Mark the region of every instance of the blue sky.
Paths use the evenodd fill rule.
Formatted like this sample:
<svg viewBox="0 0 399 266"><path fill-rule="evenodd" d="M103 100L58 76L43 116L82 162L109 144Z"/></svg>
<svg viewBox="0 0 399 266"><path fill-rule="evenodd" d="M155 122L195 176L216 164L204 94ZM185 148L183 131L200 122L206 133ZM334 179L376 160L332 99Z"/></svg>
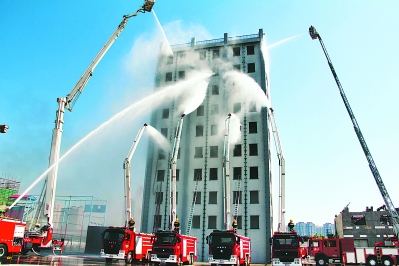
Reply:
<svg viewBox="0 0 399 266"><path fill-rule="evenodd" d="M396 105L398 100L399 24L399 1L261 1L257 0L185 1L156 0L154 10L171 44L186 43L194 36L198 40L222 38L224 33L234 36L257 33L262 27L269 45L296 36L269 49L270 65L271 97L286 162L286 220L321 223L331 222L348 202L351 211L362 211L368 206L380 207L383 201L370 170L318 41L311 39L307 32L310 25L314 25L322 37L339 78L393 203L399 206L399 196L396 192L398 171L399 123ZM143 2L134 0L84 1L20 1L2 0L0 6L0 124L9 124L8 133L0 135L0 176L21 181L21 191L28 187L47 167L58 97L66 96L120 22L123 15L134 13ZM156 55L163 36L152 13L146 13L130 19L125 29L97 67L72 112L66 111L61 150L62 155L85 136L119 111L151 94ZM108 204L116 211L107 215L111 224L113 215L122 216L121 201L123 192L122 163L140 127L149 120L148 112L138 112L130 118L115 122L75 150L60 166L57 195L92 195L109 200ZM145 135L132 160L136 167L137 191L144 176L146 141ZM40 185L31 192L40 193Z"/></svg>

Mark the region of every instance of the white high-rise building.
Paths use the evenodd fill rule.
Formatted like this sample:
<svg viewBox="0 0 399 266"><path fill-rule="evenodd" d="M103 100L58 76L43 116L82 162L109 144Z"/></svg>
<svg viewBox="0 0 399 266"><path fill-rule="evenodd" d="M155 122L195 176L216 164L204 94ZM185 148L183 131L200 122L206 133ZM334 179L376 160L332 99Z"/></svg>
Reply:
<svg viewBox="0 0 399 266"><path fill-rule="evenodd" d="M205 239L214 229L226 229L226 221L231 221L236 215L238 224L238 233L251 238L252 256L252 263L268 263L271 259L271 250L270 239L273 231L271 169L270 153L273 146L265 100L271 99L268 84L268 63L262 28L258 33L249 35L230 37L225 33L223 38L198 42L194 37L189 43L172 46L173 55L166 55L161 52L158 60L155 79L155 92L171 85L184 92L173 101L167 101L165 95L165 103L152 113L150 124L165 136L173 146L177 124L184 111L180 105L192 96L201 102L201 94L192 94L204 80L198 80L198 73L212 73L205 78L206 96L199 106L184 117L177 167L176 212L179 219L181 232L186 235L190 216L192 225L189 233L198 239L198 261L208 261L208 246ZM171 151L164 151L150 140L148 147L141 224L141 232L152 232L156 230L169 230L171 223L171 178L170 167ZM230 125L230 194L231 202L229 220L225 216L224 178L223 174L225 122L229 114L233 114ZM238 117L240 123L233 123L233 116L236 122ZM232 136L239 136L236 142ZM193 202L195 191L197 196Z"/></svg>

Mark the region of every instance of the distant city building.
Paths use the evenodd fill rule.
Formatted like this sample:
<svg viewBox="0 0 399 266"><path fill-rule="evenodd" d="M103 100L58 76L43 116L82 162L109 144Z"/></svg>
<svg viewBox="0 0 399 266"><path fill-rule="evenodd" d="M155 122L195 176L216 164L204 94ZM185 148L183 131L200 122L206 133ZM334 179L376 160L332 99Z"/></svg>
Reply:
<svg viewBox="0 0 399 266"><path fill-rule="evenodd" d="M310 222L298 222L297 224L296 222L294 229L299 235L304 236L314 236L316 233L320 235L327 236L327 234L335 234L334 224L330 223L326 223L321 226L315 225L314 223Z"/></svg>

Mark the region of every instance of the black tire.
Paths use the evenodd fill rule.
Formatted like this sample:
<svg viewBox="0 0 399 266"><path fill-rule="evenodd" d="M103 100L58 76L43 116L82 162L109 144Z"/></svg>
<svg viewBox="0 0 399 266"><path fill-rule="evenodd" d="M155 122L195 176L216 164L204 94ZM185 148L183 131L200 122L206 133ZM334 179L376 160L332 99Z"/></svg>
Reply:
<svg viewBox="0 0 399 266"><path fill-rule="evenodd" d="M27 249L23 248L21 250L21 254L24 255L26 255L30 250L31 249Z"/></svg>
<svg viewBox="0 0 399 266"><path fill-rule="evenodd" d="M366 260L366 265L369 266L377 266L378 264L377 257L372 255L370 256L368 256Z"/></svg>
<svg viewBox="0 0 399 266"><path fill-rule="evenodd" d="M126 264L131 264L133 261L133 254L130 250L126 256L126 259L125 260Z"/></svg>
<svg viewBox="0 0 399 266"><path fill-rule="evenodd" d="M392 266L394 263L392 258L388 256L383 256L381 260L382 262L382 266Z"/></svg>
<svg viewBox="0 0 399 266"><path fill-rule="evenodd" d="M111 263L112 262L112 258L107 258L105 259L107 263Z"/></svg>
<svg viewBox="0 0 399 266"><path fill-rule="evenodd" d="M4 244L0 244L0 259L6 257L8 253L8 251L7 246Z"/></svg>
<svg viewBox="0 0 399 266"><path fill-rule="evenodd" d="M315 256L316 266L326 266L328 262L328 260L326 256L324 255L317 256L317 255Z"/></svg>

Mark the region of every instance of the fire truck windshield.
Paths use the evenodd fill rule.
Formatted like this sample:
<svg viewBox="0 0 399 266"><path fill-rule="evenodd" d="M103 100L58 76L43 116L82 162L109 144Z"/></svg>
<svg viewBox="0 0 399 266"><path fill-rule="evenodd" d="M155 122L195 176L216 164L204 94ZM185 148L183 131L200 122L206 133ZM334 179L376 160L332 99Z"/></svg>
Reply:
<svg viewBox="0 0 399 266"><path fill-rule="evenodd" d="M124 237L124 231L122 230L106 230L103 235L103 239L105 240L116 241L122 241Z"/></svg>
<svg viewBox="0 0 399 266"><path fill-rule="evenodd" d="M273 246L276 247L297 247L299 246L299 242L297 238L283 237L274 237L273 240Z"/></svg>
<svg viewBox="0 0 399 266"><path fill-rule="evenodd" d="M175 244L176 242L176 234L174 233L156 233L156 238L155 243L158 244Z"/></svg>
<svg viewBox="0 0 399 266"><path fill-rule="evenodd" d="M229 245L234 244L235 240L235 238L233 234L213 234L215 235L211 235L209 239L210 239L209 242L211 245Z"/></svg>

